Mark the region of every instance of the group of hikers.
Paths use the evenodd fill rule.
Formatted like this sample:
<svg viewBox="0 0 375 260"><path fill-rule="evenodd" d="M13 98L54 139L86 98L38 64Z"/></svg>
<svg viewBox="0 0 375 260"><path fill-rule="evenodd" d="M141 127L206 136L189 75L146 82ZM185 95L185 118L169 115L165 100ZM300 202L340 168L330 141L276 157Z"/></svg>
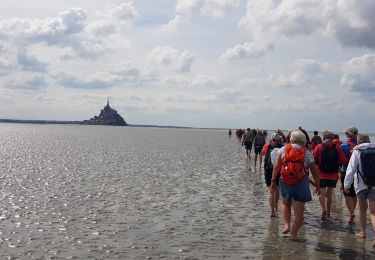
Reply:
<svg viewBox="0 0 375 260"><path fill-rule="evenodd" d="M254 145L255 157L254 165L257 166L257 158L259 154L259 168L263 162L265 182L269 190L269 203L271 211L271 217L275 217L278 209L278 204L280 193L282 198L282 206L281 211L285 222L283 234L290 234L291 241L302 241L298 236L298 232L303 223L305 203L312 200L310 186L314 187L315 193L319 198L321 209L321 221L328 221L331 217L332 192L340 179L342 189L349 214L348 223L353 225L355 221L355 210L358 203L359 209L359 216L360 232L355 235L360 238L366 238L367 211L369 207L372 225L375 232L375 143L371 143L368 135L358 133L357 127L350 127L345 130L346 140L340 140L338 135L326 129L320 137L318 132L314 130L314 136L310 139L308 133L300 126L298 130L290 130L286 136L279 128L272 134L268 143L266 143L267 132L260 130L237 130L236 135L246 150L246 158L251 159L251 150ZM308 177L310 172L313 180ZM292 222L292 208L294 217ZM375 248L375 239L372 244ZM232 134L230 129L229 136Z"/></svg>

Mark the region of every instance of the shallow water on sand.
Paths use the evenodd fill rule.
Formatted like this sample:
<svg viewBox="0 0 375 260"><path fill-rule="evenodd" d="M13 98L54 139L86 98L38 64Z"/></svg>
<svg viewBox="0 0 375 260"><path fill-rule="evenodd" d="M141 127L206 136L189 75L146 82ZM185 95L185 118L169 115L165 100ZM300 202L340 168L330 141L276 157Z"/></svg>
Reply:
<svg viewBox="0 0 375 260"><path fill-rule="evenodd" d="M306 206L305 222L300 235L307 240L303 243L292 242L281 234L283 223L280 212L278 218L270 218L267 199L267 191L263 179L263 171L255 170L252 162L246 161L244 151L235 138L229 139L224 131L107 127L93 126L0 124L0 188L0 259L261 259L367 259L375 257L371 243L375 236L368 225L369 237L365 240L355 239L352 234L359 228L347 225L347 213L340 190L336 189L334 197L333 219L329 222L320 222L320 209L317 198Z"/></svg>

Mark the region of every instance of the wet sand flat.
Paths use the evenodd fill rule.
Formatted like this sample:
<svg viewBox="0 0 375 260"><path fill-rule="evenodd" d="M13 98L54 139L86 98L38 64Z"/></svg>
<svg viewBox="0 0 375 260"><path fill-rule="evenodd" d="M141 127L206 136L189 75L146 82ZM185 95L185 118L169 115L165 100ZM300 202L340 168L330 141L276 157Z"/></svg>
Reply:
<svg viewBox="0 0 375 260"><path fill-rule="evenodd" d="M357 224L353 226L347 224L347 212L340 188L335 189L332 220L326 223L320 220L320 208L317 197L306 205L305 221L300 235L307 241L303 243L293 242L281 234L283 222L280 212L277 218L270 218L267 196L267 189L264 183L263 170L254 169L253 162L246 160L244 150L235 138L229 139L224 131L84 126L0 124L0 142L2 146L0 160L0 259L370 259L375 258L372 242L375 236L368 222L368 236L365 240L354 238L353 233L359 230Z"/></svg>

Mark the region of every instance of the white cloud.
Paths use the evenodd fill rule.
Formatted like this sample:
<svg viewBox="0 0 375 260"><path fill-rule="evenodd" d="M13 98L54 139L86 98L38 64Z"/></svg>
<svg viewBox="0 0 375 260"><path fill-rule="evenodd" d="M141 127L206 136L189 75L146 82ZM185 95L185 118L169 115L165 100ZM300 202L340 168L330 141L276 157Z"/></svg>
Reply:
<svg viewBox="0 0 375 260"><path fill-rule="evenodd" d="M272 75L269 79L270 83L275 87L297 87L301 86L305 84L307 80L307 75L301 71L296 71L290 74L283 74L276 76Z"/></svg>
<svg viewBox="0 0 375 260"><path fill-rule="evenodd" d="M111 34L113 34L117 32L117 28L113 23L112 21L106 20L98 20L96 21L90 22L87 27L89 32L96 36L107 36Z"/></svg>
<svg viewBox="0 0 375 260"><path fill-rule="evenodd" d="M251 32L254 38L258 39L266 37L274 38L273 37L279 34L289 36L301 35L302 34L307 35L313 32L323 24L326 10L327 12L326 3L331 0L320 1L322 0L293 0L276 2L272 0L249 0L247 4L247 11L245 16L241 20L239 24L250 32Z"/></svg>
<svg viewBox="0 0 375 260"><path fill-rule="evenodd" d="M162 84L169 87L178 88L189 89L187 88L196 89L207 89L212 88L218 85L218 80L216 77L205 75L197 75L193 77L187 77L179 75L171 75L173 76L168 76L162 79Z"/></svg>
<svg viewBox="0 0 375 260"><path fill-rule="evenodd" d="M365 97L373 98L375 95L375 54L366 54L362 56L354 58L350 60L344 65L343 69L344 73L341 79L341 84L347 87L352 91L361 93Z"/></svg>
<svg viewBox="0 0 375 260"><path fill-rule="evenodd" d="M179 72L189 72L193 61L194 61L194 56L188 51L181 51L173 48L169 46L164 46L166 47L159 47L155 48L150 52L149 57L150 61L154 63L168 67L172 67L175 70Z"/></svg>
<svg viewBox="0 0 375 260"><path fill-rule="evenodd" d="M361 47L375 48L375 1L371 0L361 0L360 2L353 0L337 0L332 17L328 20L328 24L327 26L328 32L335 36L342 45Z"/></svg>
<svg viewBox="0 0 375 260"><path fill-rule="evenodd" d="M18 63L22 70L29 71L42 72L46 72L47 70L48 64L39 60L35 57L32 56L28 54L26 50L22 50L18 53L17 57Z"/></svg>
<svg viewBox="0 0 375 260"><path fill-rule="evenodd" d="M67 88L86 89L98 89L109 88L121 80L121 77L117 75L106 72L97 72L95 73L87 74L83 76L77 76L60 73L56 78L58 83L63 86Z"/></svg>
<svg viewBox="0 0 375 260"><path fill-rule="evenodd" d="M167 24L163 24L160 28L160 32L166 32L170 33L175 32L180 25L187 22L188 19L193 15L197 14L210 17L217 18L223 17L228 8L238 6L241 0L178 0L176 7L176 11L177 15L171 20Z"/></svg>
<svg viewBox="0 0 375 260"><path fill-rule="evenodd" d="M14 58L8 55L4 54L0 54L0 76L9 74L10 72L16 68L17 64L17 63L14 59Z"/></svg>
<svg viewBox="0 0 375 260"><path fill-rule="evenodd" d="M0 57L0 70L4 70L9 71L13 68L14 64L8 59Z"/></svg>
<svg viewBox="0 0 375 260"><path fill-rule="evenodd" d="M61 12L58 16L58 23L56 29L64 33L65 34L74 34L83 31L86 25L87 21L87 14L85 10L78 8L69 8L65 11Z"/></svg>
<svg viewBox="0 0 375 260"><path fill-rule="evenodd" d="M115 7L114 7L108 11L108 15L112 18L119 21L128 22L132 21L137 18L139 14L138 13L136 9L133 5L132 1L127 1Z"/></svg>
<svg viewBox="0 0 375 260"><path fill-rule="evenodd" d="M295 64L299 70L303 71L305 74L310 75L315 75L321 73L322 73L330 67L329 64L324 64L312 59L300 59L295 62Z"/></svg>
<svg viewBox="0 0 375 260"><path fill-rule="evenodd" d="M196 13L203 15L214 17L219 17L223 16L227 8L231 7L238 6L240 2L239 0L179 0L176 6L177 13L186 14L190 15Z"/></svg>
<svg viewBox="0 0 375 260"><path fill-rule="evenodd" d="M15 118L49 117L55 119L88 118L105 104L107 96L113 97L115 109L121 107L132 120L140 123L181 124L196 126L242 127L246 120L257 121L260 127L288 127L298 120L308 120L313 113L317 119L310 126L321 125L330 128L349 120L356 124L358 111L365 111L369 123L375 117L370 113L374 100L374 59L369 48L374 48L374 0L197 0L159 1L111 1L107 2L79 0L73 3L80 8L66 8L72 1L61 1L45 6L45 1L35 0L25 11L16 6L22 1L7 1L0 23L0 87L0 98L8 97L15 103L0 104L0 109ZM279 109L291 113L278 112L259 115L265 111L272 110L281 99L283 103ZM39 101L48 102L52 110L44 112L42 106L35 101L36 96ZM351 103L350 109L342 109L332 101L345 105ZM339 121L332 122L331 115L338 115ZM353 95L364 97L353 100ZM54 74L57 69L65 73ZM368 122L366 128L373 128ZM115 4L108 7L107 3Z"/></svg>
<svg viewBox="0 0 375 260"><path fill-rule="evenodd" d="M9 80L9 81L5 83L6 88L13 89L25 90L34 91L38 91L45 88L47 84L44 76L39 74L35 74L33 75L24 75L15 79Z"/></svg>
<svg viewBox="0 0 375 260"><path fill-rule="evenodd" d="M67 88L86 89L101 89L110 88L118 85L132 83L140 83L142 80L142 76L138 68L134 64L130 63L125 63L120 65L119 65L109 71L102 71L91 73L87 73L82 75L78 75L70 74L62 72L55 72L53 76L59 84Z"/></svg>
<svg viewBox="0 0 375 260"><path fill-rule="evenodd" d="M290 37L301 35L309 35L315 32L326 33L335 37L342 45L375 48L375 19L373 14L375 11L375 2L372 0L365 0L360 2L353 0L293 0L285 1L263 0L248 0L246 14L239 22L240 27L245 28L253 37L256 41L260 39L264 40L273 41L279 35Z"/></svg>
<svg viewBox="0 0 375 260"><path fill-rule="evenodd" d="M241 87L247 88L250 86L254 88L263 88L267 87L284 88L296 87L300 88L307 87L308 83L312 82L316 78L319 76L324 75L328 72L331 66L328 64L319 62L315 60L311 59L301 59L296 61L293 65L294 69L292 72L286 72L278 74L270 74L269 76L258 78L251 78L243 79L240 83Z"/></svg>
<svg viewBox="0 0 375 260"><path fill-rule="evenodd" d="M60 44L70 36L83 31L87 22L87 14L83 9L77 8L68 8L67 10L60 13L57 17L53 18L49 17L44 19L28 19L14 18L0 21L0 30L6 35L8 39L12 39L16 42L23 42L27 43L40 42L45 42L49 44Z"/></svg>
<svg viewBox="0 0 375 260"><path fill-rule="evenodd" d="M114 74L115 75L117 75L121 77L121 81L134 82L140 82L142 77L141 72L136 66L135 64L128 62L129 63L124 63L119 65L110 72Z"/></svg>
<svg viewBox="0 0 375 260"><path fill-rule="evenodd" d="M246 43L237 45L232 48L227 49L224 53L220 58L221 61L227 62L236 59L249 59L256 58L263 55L268 51L272 49L273 49L273 45L262 45L258 43L254 42L251 43L247 42Z"/></svg>
<svg viewBox="0 0 375 260"><path fill-rule="evenodd" d="M177 15L173 18L175 19L170 20L167 24L163 24L160 28L160 31L163 32L170 33L175 32L180 25L185 22L183 17L181 15Z"/></svg>

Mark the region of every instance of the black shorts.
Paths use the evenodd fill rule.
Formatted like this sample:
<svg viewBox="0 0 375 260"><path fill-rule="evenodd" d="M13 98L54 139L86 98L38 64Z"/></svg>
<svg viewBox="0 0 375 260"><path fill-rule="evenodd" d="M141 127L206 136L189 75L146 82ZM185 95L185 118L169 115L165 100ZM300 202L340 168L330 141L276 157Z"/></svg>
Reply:
<svg viewBox="0 0 375 260"><path fill-rule="evenodd" d="M270 171L265 171L265 182L267 186L267 187L271 186L272 180L272 170ZM279 186L279 183L280 175L279 173L276 179L276 185Z"/></svg>
<svg viewBox="0 0 375 260"><path fill-rule="evenodd" d="M320 179L320 188L330 187L332 188L336 188L337 183L338 182L334 180Z"/></svg>
<svg viewBox="0 0 375 260"><path fill-rule="evenodd" d="M350 188L349 193L346 193L344 189L343 192L344 196L356 197L356 195L354 187L354 182L353 182ZM340 172L340 178L342 185L343 188L344 186L344 181L346 174L345 172Z"/></svg>
<svg viewBox="0 0 375 260"><path fill-rule="evenodd" d="M264 146L260 146L256 145L255 144L254 149L255 154L260 154L263 147Z"/></svg>
<svg viewBox="0 0 375 260"><path fill-rule="evenodd" d="M248 143L243 144L245 145L245 149L248 150L252 150L252 142Z"/></svg>

